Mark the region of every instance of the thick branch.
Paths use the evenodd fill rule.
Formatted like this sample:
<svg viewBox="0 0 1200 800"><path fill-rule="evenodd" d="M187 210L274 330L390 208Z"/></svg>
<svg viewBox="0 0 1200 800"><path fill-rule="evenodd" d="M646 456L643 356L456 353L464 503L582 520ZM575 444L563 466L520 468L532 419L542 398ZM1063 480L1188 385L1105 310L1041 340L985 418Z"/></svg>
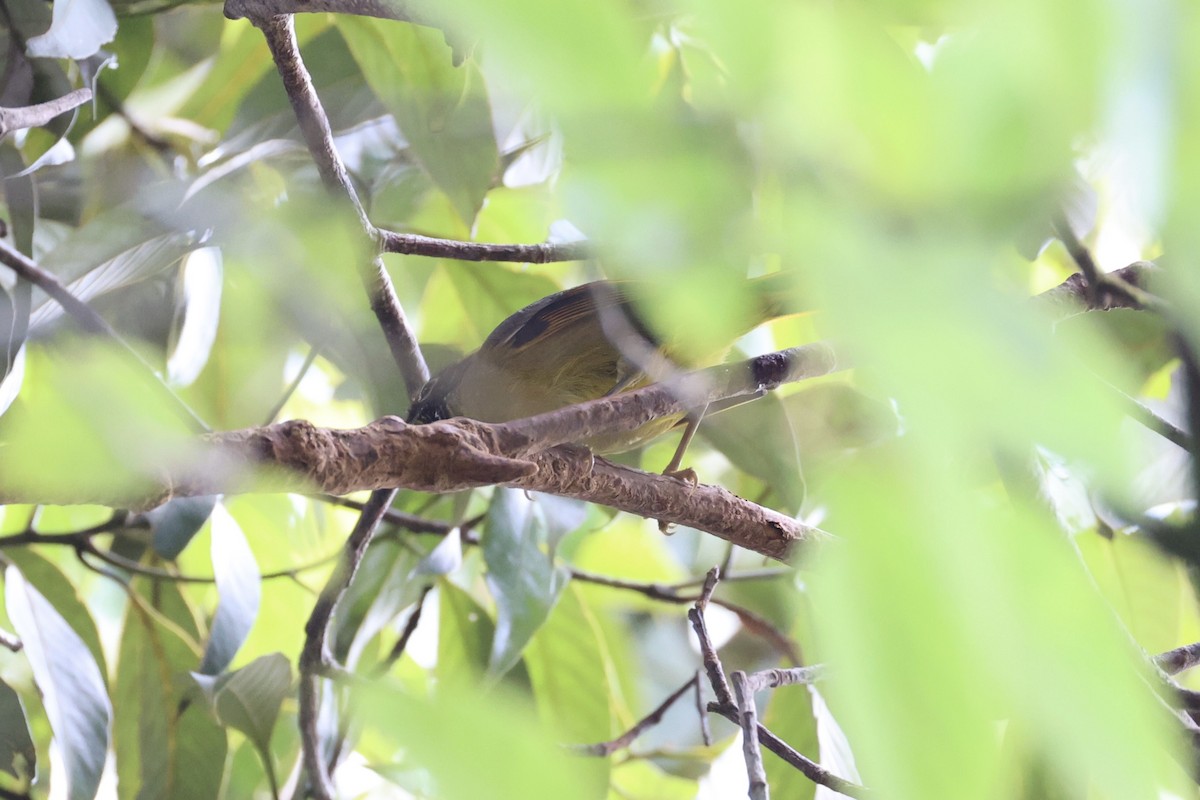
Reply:
<svg viewBox="0 0 1200 800"><path fill-rule="evenodd" d="M593 458L584 448L549 449L522 457L513 455L529 451L528 440L499 426L459 419L412 427L390 416L357 430L328 430L300 421L202 437L207 446L199 455L166 472L167 486L147 487L140 497L105 497L80 481L72 486L72 496L18 497L20 490L0 489L0 498L7 502L100 503L116 506L146 507L176 496L253 491L321 491L333 494L398 487L443 493L490 484L502 484L577 498L703 530L775 559L786 559L795 543L823 535L818 530L737 497L719 487L691 484L671 477L643 472Z"/></svg>

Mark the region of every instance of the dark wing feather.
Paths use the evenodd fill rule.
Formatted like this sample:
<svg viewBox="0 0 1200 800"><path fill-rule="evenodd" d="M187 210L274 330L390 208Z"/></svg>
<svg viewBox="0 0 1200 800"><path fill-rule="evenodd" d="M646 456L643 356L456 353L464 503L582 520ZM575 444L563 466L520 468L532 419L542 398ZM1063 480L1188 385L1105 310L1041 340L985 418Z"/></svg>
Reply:
<svg viewBox="0 0 1200 800"><path fill-rule="evenodd" d="M637 320L629 297L617 283L600 281L568 289L546 297L513 314L496 328L483 343L481 350L503 347L520 350L545 336L552 336L580 322L595 322L597 307L619 307L629 318L640 333L645 333L645 327Z"/></svg>

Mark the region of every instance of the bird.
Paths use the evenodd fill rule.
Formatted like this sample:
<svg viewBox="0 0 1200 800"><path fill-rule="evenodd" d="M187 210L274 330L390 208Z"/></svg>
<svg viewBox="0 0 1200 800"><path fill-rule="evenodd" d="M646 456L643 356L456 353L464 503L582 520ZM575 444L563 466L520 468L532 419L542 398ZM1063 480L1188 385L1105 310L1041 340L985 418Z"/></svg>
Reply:
<svg viewBox="0 0 1200 800"><path fill-rule="evenodd" d="M424 424L459 416L496 423L537 415L570 405L644 387L654 382L645 361L663 355L675 369L699 369L721 363L736 338L772 319L803 311L797 304L795 275L783 270L747 281L754 299L749 313L735 326L729 344L708 352L696 352L655 334L639 314L634 299L640 294L634 281L594 281L551 294L512 314L495 328L476 351L445 369L422 388L406 415L409 424ZM634 449L683 423L689 416L681 413L654 420L632 431L598 435L581 442L597 455L610 455ZM667 471L673 472L690 437L690 430Z"/></svg>

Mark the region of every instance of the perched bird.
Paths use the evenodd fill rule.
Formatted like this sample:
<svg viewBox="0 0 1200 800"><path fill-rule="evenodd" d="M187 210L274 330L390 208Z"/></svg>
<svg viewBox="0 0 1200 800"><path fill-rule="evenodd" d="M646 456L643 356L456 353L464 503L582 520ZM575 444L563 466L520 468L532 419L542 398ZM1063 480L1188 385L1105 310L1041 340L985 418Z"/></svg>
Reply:
<svg viewBox="0 0 1200 800"><path fill-rule="evenodd" d="M444 370L426 385L407 413L408 422L422 424L461 415L486 422L503 422L531 416L569 405L643 387L654 381L644 368L647 355L662 354L678 369L690 370L720 364L733 341L714 352L700 353L659 341L637 314L630 282L596 281L552 294L518 311L499 324L478 350ZM801 311L796 307L793 275L780 271L748 282L753 291L753 307L732 333L735 338L772 319ZM681 423L686 415L680 414L651 421L637 430L597 436L582 442L598 454L613 454L636 448Z"/></svg>

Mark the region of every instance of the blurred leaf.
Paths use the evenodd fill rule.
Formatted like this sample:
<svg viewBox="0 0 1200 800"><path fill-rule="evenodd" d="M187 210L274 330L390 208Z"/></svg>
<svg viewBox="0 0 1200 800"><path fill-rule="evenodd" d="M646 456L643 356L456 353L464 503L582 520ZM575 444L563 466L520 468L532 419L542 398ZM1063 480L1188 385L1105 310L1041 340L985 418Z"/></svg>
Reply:
<svg viewBox="0 0 1200 800"><path fill-rule="evenodd" d="M798 512L805 496L805 485L795 438L783 405L773 393L704 418L699 429L702 436L728 457L733 464L747 473L763 480L779 498L780 510L792 515Z"/></svg>
<svg viewBox="0 0 1200 800"><path fill-rule="evenodd" d="M146 517L150 524L153 532L153 544L155 552L162 557L169 560L175 560L208 520L212 514L218 499L217 495L208 495L193 497L174 497L166 503L147 512Z"/></svg>
<svg viewBox="0 0 1200 800"><path fill-rule="evenodd" d="M563 743L584 744L606 741L614 735L616 726L608 698L612 691L607 674L607 657L599 630L577 587L571 586L565 591L544 625L535 634L526 651L525 659L540 717L550 725ZM609 783L610 764L607 759L594 759L581 766L580 775L586 778L589 794L579 796L604 797Z"/></svg>
<svg viewBox="0 0 1200 800"><path fill-rule="evenodd" d="M120 101L127 98L145 73L151 59L155 42L154 21L149 17L132 17L121 20L112 44L106 48L117 59L114 68L100 72L99 81L104 88L98 93L100 102L107 102L107 94Z"/></svg>
<svg viewBox="0 0 1200 800"><path fill-rule="evenodd" d="M442 539L416 567L415 574L419 575L442 576L451 574L458 570L462 565L463 560L461 528L455 528Z"/></svg>
<svg viewBox="0 0 1200 800"><path fill-rule="evenodd" d="M478 686L488 667L490 650L494 637L495 626L485 610L465 591L442 578L437 585L439 612L437 660L436 674L438 686L468 687Z"/></svg>
<svg viewBox="0 0 1200 800"><path fill-rule="evenodd" d="M16 349L7 365L0 380L0 415L7 411L19 393L24 380L25 368L25 352L23 344ZM4 300L0 299L1 306ZM4 295L1 290L0 295Z"/></svg>
<svg viewBox="0 0 1200 800"><path fill-rule="evenodd" d="M193 704L183 709L178 720L175 756L177 765L170 796L174 800L216 800L222 796L223 781L227 748L226 732L211 717L200 704Z"/></svg>
<svg viewBox="0 0 1200 800"><path fill-rule="evenodd" d="M516 272L486 264L454 263L438 269L431 279L422 301L423 319L422 339L457 343L474 350L498 324L523 307L559 289L554 282L543 276Z"/></svg>
<svg viewBox="0 0 1200 800"><path fill-rule="evenodd" d="M446 686L439 691L436 703L412 698L395 689L377 685L364 685L354 690L354 704L366 724L406 753L407 759L430 770L436 785L436 796L448 800L476 800L483 797L504 800L523 798L589 798L579 777L580 762L569 755L532 723L527 707L495 688L482 697L477 692ZM463 731L471 731L472 749L470 768L464 769L460 749ZM423 720L421 725L404 724L403 720Z"/></svg>
<svg viewBox="0 0 1200 800"><path fill-rule="evenodd" d="M211 517L213 570L220 599L209 635L209 639L199 670L202 674L215 675L227 668L245 640L257 616L261 597L261 579L256 561L238 524L222 506L216 506Z"/></svg>
<svg viewBox="0 0 1200 800"><path fill-rule="evenodd" d="M461 219L470 227L499 169L499 156L492 125L490 105L481 73L471 61L457 67L440 31L420 26L345 16L336 20L340 31L375 94L394 115L417 160L451 200Z"/></svg>
<svg viewBox="0 0 1200 800"><path fill-rule="evenodd" d="M1094 580L1135 641L1149 653L1163 652L1177 646L1185 634L1181 622L1185 610L1194 607L1195 597L1182 565L1169 559L1148 539L1117 531L1110 540L1095 534L1081 534L1074 539Z"/></svg>
<svg viewBox="0 0 1200 800"><path fill-rule="evenodd" d="M29 728L24 709L19 696L6 682L0 680L0 769L8 773L20 781L28 781L34 776L37 761L36 750Z"/></svg>
<svg viewBox="0 0 1200 800"><path fill-rule="evenodd" d="M666 773L654 763L648 760L629 759L613 768L613 789L617 797L630 800L692 800L698 796L696 781Z"/></svg>
<svg viewBox="0 0 1200 800"><path fill-rule="evenodd" d="M37 192L32 177L28 175L19 175L25 170L25 163L20 153L7 138L0 142L0 173L6 177L0 184L3 188L5 204L12 242L21 253L32 257L34 253L34 236L37 225L38 199Z"/></svg>
<svg viewBox="0 0 1200 800"><path fill-rule="evenodd" d="M112 710L104 678L85 643L46 599L24 579L17 567L11 566L5 572L5 596L8 615L24 645L24 652L29 661L66 768L67 794L70 800L91 800L98 788L110 737Z"/></svg>
<svg viewBox="0 0 1200 800"><path fill-rule="evenodd" d="M784 398L783 403L800 451L807 465L810 461L825 461L845 451L876 444L900 433L900 420L895 410L889 403L878 400L851 386L841 383L823 383L802 389Z"/></svg>
<svg viewBox="0 0 1200 800"><path fill-rule="evenodd" d="M544 549L548 546L549 529L545 511L537 500L518 490L496 488L488 514L483 541L483 554L488 567L487 583L496 601L497 611L496 629L489 659L489 675L502 676L516 663L528 642L549 616L568 580L567 571L554 565L552 558Z"/></svg>
<svg viewBox="0 0 1200 800"><path fill-rule="evenodd" d="M159 275L178 264L199 240L195 233L167 233L143 240L140 235L139 223L126 212L119 211L103 217L76 232L41 260L41 266L57 276L77 298L86 302L121 288L131 286ZM35 292L31 325L34 329L47 325L63 315L63 309L40 291Z"/></svg>
<svg viewBox="0 0 1200 800"><path fill-rule="evenodd" d="M184 255L178 283L176 324L172 328L172 339L167 366L167 378L172 386L188 386L195 380L206 364L215 341L220 316L223 273L221 251L213 246L192 250Z"/></svg>
<svg viewBox="0 0 1200 800"><path fill-rule="evenodd" d="M225 118L224 110L214 106L218 102L236 103L237 115L230 123L222 152L238 152L266 139L298 136L298 126L294 112L257 32L247 29L249 39L236 39L235 53L242 58L212 77L225 81L211 88L214 94L207 97L207 112L214 115L217 122ZM304 61L319 97L337 97L338 101L325 106L332 130L342 131L383 115L385 111L366 83L359 66L351 56L341 36L331 26L332 19L321 15L298 15L296 19L297 38L302 47ZM245 79L256 74L259 79L248 87Z"/></svg>
<svg viewBox="0 0 1200 800"><path fill-rule="evenodd" d="M43 598L50 603L86 645L88 650L102 674L107 675L108 669L97 626L88 608L81 598L78 590L56 565L30 547L17 547L3 550L4 558L19 569L26 582L38 591Z"/></svg>
<svg viewBox="0 0 1200 800"><path fill-rule="evenodd" d="M38 58L63 58L82 59L94 55L102 45L112 40L117 30L116 18L107 0L55 0L51 27L44 34L28 39L27 44L29 55Z"/></svg>
<svg viewBox="0 0 1200 800"><path fill-rule="evenodd" d="M1132 309L1114 309L1103 313L1080 314L1066 319L1056 325L1056 333L1073 345L1074 352L1098 374L1128 393L1136 393L1150 376L1176 357L1176 353L1170 341L1171 325L1160 316ZM1104 336L1115 345L1114 351L1123 356L1114 362L1109 352L1097 350L1091 343L1098 334Z"/></svg>
<svg viewBox="0 0 1200 800"><path fill-rule="evenodd" d="M996 763L993 720L1005 717L1036 733L1038 749L1058 781L1076 793L1094 781L1121 797L1152 796L1159 779L1165 732L1133 651L1081 570L1075 553L1042 515L1001 508L966 490L950 496L942 488L956 485L950 464L914 432L903 450L841 474L828 499L838 512L832 521L848 543L814 574L814 603L819 607L820 639L828 649L819 658L834 664L840 680L824 688L834 699L863 773L888 784L899 798L945 793L964 796L986 793ZM900 644L934 657L891 663L887 682L869 665L870 655ZM910 728L916 714L938 737L896 737L894 732ZM932 774L949 760L959 765L952 777ZM980 680L991 688L981 695Z"/></svg>
<svg viewBox="0 0 1200 800"><path fill-rule="evenodd" d="M851 746L823 696L816 686L807 687L816 726L815 732L820 751L820 763L835 774L852 781L862 782Z"/></svg>

